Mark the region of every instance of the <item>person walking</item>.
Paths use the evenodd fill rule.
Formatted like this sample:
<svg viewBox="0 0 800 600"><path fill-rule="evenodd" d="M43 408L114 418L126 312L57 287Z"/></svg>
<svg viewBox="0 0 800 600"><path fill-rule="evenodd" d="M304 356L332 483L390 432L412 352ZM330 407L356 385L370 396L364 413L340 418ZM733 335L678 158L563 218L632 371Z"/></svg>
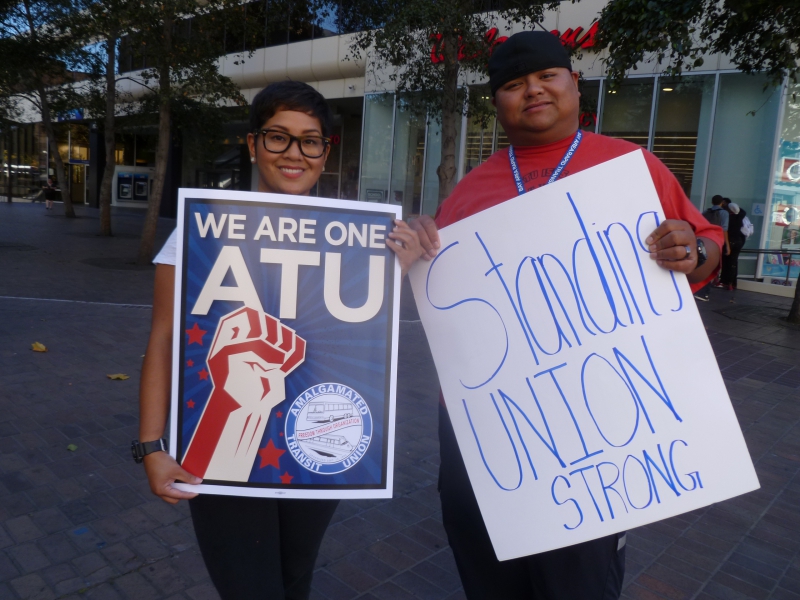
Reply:
<svg viewBox="0 0 800 600"><path fill-rule="evenodd" d="M323 536L338 504L337 500L274 499L202 494L182 491L171 485L177 481L198 485L202 480L182 468L165 450L164 434L169 408L171 373L174 293L177 236L174 231L154 261L156 265L152 326L141 375L139 440L134 440L132 451L137 462L143 462L152 492L166 502L174 504L183 499L189 500L192 521L200 550L213 583L223 600L267 599L304 600L309 597L314 566ZM305 83L287 81L270 84L254 98L250 116L250 132L247 137L251 162L258 168L258 191L294 195L308 195L319 179L329 152L332 117L329 107L321 94ZM402 270L421 254L417 234L401 221L397 221L386 245L398 254Z"/></svg>
<svg viewBox="0 0 800 600"><path fill-rule="evenodd" d="M725 198L723 204L729 215L728 229L729 253L722 256L722 267L720 277L720 281L717 286L731 291L735 290L737 286L738 270L738 258L747 238L743 230L744 221L746 216L746 211L738 206L738 204L731 202L729 198Z"/></svg>
<svg viewBox="0 0 800 600"><path fill-rule="evenodd" d="M489 83L497 117L512 146L499 151L464 177L438 210L435 220L423 215L413 222L428 261L436 256L440 243L437 230L559 178L555 167L565 164L559 175L565 177L641 148L633 143L579 131L579 74L572 71L569 55L557 37L546 31L528 31L516 34L495 48L489 61ZM467 597L471 600L497 599L510 600L616 599L620 596L625 566L625 533L615 534L561 549L502 562L497 559L475 497L443 399L440 394L440 495L444 525ZM707 222L690 202L672 173L650 152L643 152L666 218L645 240L652 258L661 268L686 274L694 290L710 280L717 267L723 238L721 229ZM536 519L536 515L518 515Z"/></svg>
<svg viewBox="0 0 800 600"><path fill-rule="evenodd" d="M48 177L46 184L43 188L45 198L46 210L52 209L54 200L58 198L59 189L56 187L52 178Z"/></svg>

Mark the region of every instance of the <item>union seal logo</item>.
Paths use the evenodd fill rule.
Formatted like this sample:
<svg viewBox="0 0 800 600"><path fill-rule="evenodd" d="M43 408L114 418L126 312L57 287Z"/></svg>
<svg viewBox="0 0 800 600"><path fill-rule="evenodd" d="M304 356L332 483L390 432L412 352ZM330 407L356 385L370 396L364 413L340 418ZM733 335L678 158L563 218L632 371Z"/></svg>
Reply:
<svg viewBox="0 0 800 600"><path fill-rule="evenodd" d="M289 409L285 425L285 439L291 454L300 465L310 471L322 474L336 474L350 469L361 460L369 447L373 427L371 414L366 402L357 392L348 386L336 383L323 383L311 387L297 397Z"/></svg>

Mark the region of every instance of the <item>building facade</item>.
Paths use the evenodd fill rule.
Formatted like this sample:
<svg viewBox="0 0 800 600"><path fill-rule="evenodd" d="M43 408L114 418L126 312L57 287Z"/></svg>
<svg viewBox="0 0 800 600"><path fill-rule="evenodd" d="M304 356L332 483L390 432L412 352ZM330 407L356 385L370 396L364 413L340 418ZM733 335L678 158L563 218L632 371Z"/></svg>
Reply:
<svg viewBox="0 0 800 600"><path fill-rule="evenodd" d="M605 0L583 0L547 14L542 26L583 49L573 66L583 74L581 128L632 142L653 152L670 168L693 203L702 211L715 193L729 198L745 210L755 228L740 258L739 276L744 287L788 295L800 271L800 255L780 254L800 249L800 85L767 86L766 77L738 72L727 56L707 56L702 66L678 79L661 76L658 64L645 62L613 90L604 77L601 55L591 49L593 26ZM315 195L401 205L405 216L435 213L438 201L438 167L441 150L439 124L412 111L413 95L399 95L361 60L349 58L352 36L329 25L289 19L285 28L272 26L255 47L242 46L253 55L232 53L220 59L221 70L238 85L249 102L267 83L288 79L306 81L328 98L334 114L333 148ZM196 152L204 143L204 132L184 127L172 149L162 214L174 214L178 187L254 189L257 181L245 144L248 126L243 116L225 122L221 138L212 151ZM114 205L144 208L152 190L156 134L153 126L123 125L115 150ZM73 181L72 201L96 205L103 158L102 138L91 121L78 118L59 124L59 147ZM35 193L47 172L47 147L39 124L20 124L16 135L3 139L4 173L0 184L5 191L10 180L15 194ZM496 119L486 128L463 116L459 127L457 161L459 178L509 144ZM122 52L119 70L133 73L146 65L146 55ZM120 83L123 92L138 93L133 77ZM502 36L518 31L497 23ZM257 10L264 0L247 4Z"/></svg>

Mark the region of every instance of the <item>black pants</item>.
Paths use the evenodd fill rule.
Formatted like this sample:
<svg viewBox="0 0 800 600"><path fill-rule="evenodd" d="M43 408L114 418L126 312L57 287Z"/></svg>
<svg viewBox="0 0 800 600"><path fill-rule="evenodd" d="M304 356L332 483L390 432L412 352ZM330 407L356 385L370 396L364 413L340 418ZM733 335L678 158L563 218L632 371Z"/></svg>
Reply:
<svg viewBox="0 0 800 600"><path fill-rule="evenodd" d="M530 556L501 562L497 560L465 468L446 409L440 405L439 429L441 458L440 475L440 491L444 524L466 595L471 600L615 600L620 597L625 565L624 534L617 534L564 548Z"/></svg>
<svg viewBox="0 0 800 600"><path fill-rule="evenodd" d="M309 596L314 566L323 536L338 504L336 500L282 500L202 494L189 501L195 531L203 558L213 583L223 600L306 600Z"/></svg>
<svg viewBox="0 0 800 600"><path fill-rule="evenodd" d="M720 283L727 285L731 285L736 288L738 273L738 258L744 244L744 240L737 239L730 242L730 254L722 256L722 266L720 278Z"/></svg>

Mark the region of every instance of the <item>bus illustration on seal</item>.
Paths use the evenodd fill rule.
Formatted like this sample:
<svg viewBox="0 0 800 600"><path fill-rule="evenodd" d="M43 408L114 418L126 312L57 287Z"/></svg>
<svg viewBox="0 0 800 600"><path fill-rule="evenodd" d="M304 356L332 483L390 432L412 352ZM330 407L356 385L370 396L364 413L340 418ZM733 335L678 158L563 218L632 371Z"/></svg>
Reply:
<svg viewBox="0 0 800 600"><path fill-rule="evenodd" d="M322 435L304 441L303 446L308 454L316 454L316 459L320 462L335 462L343 459L352 453L353 449L353 445L342 435Z"/></svg>
<svg viewBox="0 0 800 600"><path fill-rule="evenodd" d="M319 423L324 422L332 422L351 417L354 411L354 407L352 403L313 402L308 405L308 410L306 414L306 419L311 422Z"/></svg>

